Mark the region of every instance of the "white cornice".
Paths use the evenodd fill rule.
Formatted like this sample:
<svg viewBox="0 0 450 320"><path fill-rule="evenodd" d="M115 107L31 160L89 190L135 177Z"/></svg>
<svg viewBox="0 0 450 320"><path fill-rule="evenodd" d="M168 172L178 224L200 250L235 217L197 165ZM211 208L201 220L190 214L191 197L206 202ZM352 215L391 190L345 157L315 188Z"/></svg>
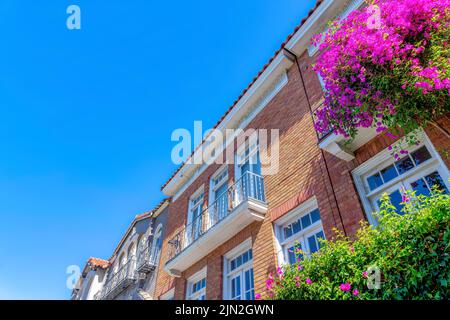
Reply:
<svg viewBox="0 0 450 320"><path fill-rule="evenodd" d="M281 52L280 52L262 74L237 103L218 126L217 129L225 133L225 129L232 129L245 128L252 119L266 106L288 81L286 71L292 66L293 61L289 59ZM206 169L207 164L184 164L180 170L162 190L168 196L172 196L174 201L180 193ZM225 146L229 144L232 140L226 142ZM224 148L217 145L219 150ZM222 152L217 152L217 157ZM216 144L221 142L216 140ZM209 146L214 146L214 143Z"/></svg>
<svg viewBox="0 0 450 320"><path fill-rule="evenodd" d="M217 129L222 130L229 128L238 128L241 122L245 121L245 114L249 115L248 120L257 115L248 111L263 95L267 93L268 88L275 82L277 78L291 66L293 62L285 56L282 49L266 69L250 87L219 125ZM349 1L341 0L324 0L316 9L303 25L284 46L299 57L309 45L311 36L323 30L323 26L331 19L344 10L348 5ZM205 166L197 164L184 164L171 180L162 189L163 193L174 198L173 200L193 181L203 172Z"/></svg>

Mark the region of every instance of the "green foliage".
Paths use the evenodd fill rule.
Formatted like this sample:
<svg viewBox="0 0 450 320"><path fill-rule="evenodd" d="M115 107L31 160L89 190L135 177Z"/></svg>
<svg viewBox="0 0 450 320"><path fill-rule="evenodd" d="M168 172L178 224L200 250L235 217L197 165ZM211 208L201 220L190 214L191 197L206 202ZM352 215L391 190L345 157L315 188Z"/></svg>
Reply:
<svg viewBox="0 0 450 320"><path fill-rule="evenodd" d="M321 249L310 257L296 264L279 269L279 275L267 285L268 291L262 298L270 298L283 300L296 299L419 299L450 299L450 196L435 190L430 197L418 196L408 190L404 197L404 206L401 213L396 212L387 195L383 196L381 212L376 216L379 223L376 227L363 223L353 242L340 234L334 241L323 241ZM378 268L381 280L379 289L368 289L368 282L373 282L371 266Z"/></svg>

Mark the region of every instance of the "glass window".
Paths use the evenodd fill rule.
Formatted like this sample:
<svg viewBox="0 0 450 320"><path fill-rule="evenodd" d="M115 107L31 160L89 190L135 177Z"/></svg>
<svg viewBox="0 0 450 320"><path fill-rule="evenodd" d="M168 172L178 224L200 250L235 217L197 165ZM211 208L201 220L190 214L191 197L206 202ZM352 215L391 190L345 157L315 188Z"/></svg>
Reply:
<svg viewBox="0 0 450 320"><path fill-rule="evenodd" d="M277 226L284 232L281 232L282 238L280 241L285 262L291 264L297 263L298 259L303 259L303 249L308 255L315 252L320 248L320 244L317 238L325 238L322 226L319 209L315 209L307 212L306 213L300 212L297 217L294 217L293 221L281 226Z"/></svg>
<svg viewBox="0 0 450 320"><path fill-rule="evenodd" d="M198 280L194 280L188 281L188 292L187 299L190 300L205 300L206 296L206 276Z"/></svg>
<svg viewBox="0 0 450 320"><path fill-rule="evenodd" d="M412 160L409 156L406 157L396 162L395 164L400 175L414 168L414 164Z"/></svg>
<svg viewBox="0 0 450 320"><path fill-rule="evenodd" d="M412 158L413 158L416 165L418 165L422 163L431 158L431 156L429 152L425 146L424 146L412 153Z"/></svg>
<svg viewBox="0 0 450 320"><path fill-rule="evenodd" d="M438 172L436 171L427 176L425 178L430 188L432 188L432 186L436 186L445 193L449 193L448 189L445 184L442 178Z"/></svg>
<svg viewBox="0 0 450 320"><path fill-rule="evenodd" d="M450 184L447 180L450 175L447 167L441 165L440 161L432 156L431 146L425 144L406 154L402 159L395 161L392 156L386 161L387 150L383 152L368 161L374 163L374 168L366 168L367 176L363 173L359 174L369 191L357 184L358 190L360 194L367 213L372 223L378 223L372 213L380 209L380 199L384 193L388 193L392 204L395 208L398 214L404 214L400 211L405 206L401 204L403 199L403 190L411 190L415 191L417 195L430 195L433 185L448 193L450 189ZM360 169L356 168L353 174L358 173ZM379 157L381 159L378 164L376 160ZM385 163L380 167L379 163ZM391 162L386 164L387 161Z"/></svg>
<svg viewBox="0 0 450 320"><path fill-rule="evenodd" d="M391 165L386 168L382 170L381 169L381 174L385 183L393 179L398 176L398 174L394 165Z"/></svg>
<svg viewBox="0 0 450 320"><path fill-rule="evenodd" d="M367 180L369 185L370 190L374 190L375 189L383 184L380 173L376 173L376 174L369 177L368 178Z"/></svg>
<svg viewBox="0 0 450 320"><path fill-rule="evenodd" d="M223 290L229 289L229 292L224 292L224 297L234 300L254 300L254 278L253 269L252 250L250 249L228 260L229 268L226 269L227 286Z"/></svg>

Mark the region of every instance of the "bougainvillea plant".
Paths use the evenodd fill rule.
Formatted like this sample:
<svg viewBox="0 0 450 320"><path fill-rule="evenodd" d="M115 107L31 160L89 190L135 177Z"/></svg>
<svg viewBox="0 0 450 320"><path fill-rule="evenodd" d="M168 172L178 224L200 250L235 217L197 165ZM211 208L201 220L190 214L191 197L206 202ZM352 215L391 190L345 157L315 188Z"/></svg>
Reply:
<svg viewBox="0 0 450 320"><path fill-rule="evenodd" d="M337 134L341 134L351 141L361 127L376 127L377 133L386 132L393 137L404 133L411 143L415 142L414 133L417 128L432 124L438 127L442 133L448 136L448 132L434 121L439 117L447 114L450 110L450 0L367 0L365 6L352 12L346 18L332 22L329 29L323 34L313 37L312 44L319 45L320 53L314 68L324 80L326 90L324 107L317 112L316 129L322 133L332 130Z"/></svg>
<svg viewBox="0 0 450 320"><path fill-rule="evenodd" d="M402 201L403 210L399 211L391 202L387 194L383 195L377 219L379 223L376 227L365 222L352 240L339 233L333 241L321 240L321 248L310 256L298 257L296 263L279 267L276 272L268 276L265 289L255 295L255 299L296 300L393 300L400 299L404 300L427 299L446 300L450 299L450 196L435 188L430 196L418 195L412 191L406 191Z"/></svg>

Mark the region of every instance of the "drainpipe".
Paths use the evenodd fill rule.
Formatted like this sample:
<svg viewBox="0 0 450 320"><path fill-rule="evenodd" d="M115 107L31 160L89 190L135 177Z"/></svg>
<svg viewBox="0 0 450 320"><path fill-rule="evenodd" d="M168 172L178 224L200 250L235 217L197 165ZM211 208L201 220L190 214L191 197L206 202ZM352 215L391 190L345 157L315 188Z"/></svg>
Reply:
<svg viewBox="0 0 450 320"><path fill-rule="evenodd" d="M297 55L285 48L283 48L285 55L291 60L293 60L296 65L299 72L302 85L306 98L309 107L309 111L312 121L314 122L312 107L308 92L304 80L303 73L299 64ZM331 177L328 166L323 149L319 148L324 162L329 183L332 189L333 197L335 202L339 217L343 230L345 237L347 234L339 206L336 196L334 187L332 182ZM319 141L319 136L316 130L317 141ZM334 219L334 214L333 217ZM336 220L335 223L336 225Z"/></svg>

